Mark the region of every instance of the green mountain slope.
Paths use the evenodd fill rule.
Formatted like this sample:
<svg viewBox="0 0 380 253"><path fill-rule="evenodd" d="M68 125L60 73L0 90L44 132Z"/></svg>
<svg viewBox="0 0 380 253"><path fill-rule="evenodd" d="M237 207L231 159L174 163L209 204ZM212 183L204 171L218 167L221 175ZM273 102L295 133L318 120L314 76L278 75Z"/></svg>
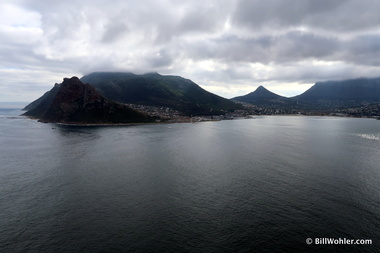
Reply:
<svg viewBox="0 0 380 253"><path fill-rule="evenodd" d="M188 115L200 115L223 114L232 110L241 108L241 106L229 100L206 91L190 80L177 76L164 76L157 73L150 73L142 75L136 75L131 73L113 72L96 72L80 78L82 82L91 84L102 94L108 98L119 102L155 106L162 106L169 107L182 112Z"/></svg>

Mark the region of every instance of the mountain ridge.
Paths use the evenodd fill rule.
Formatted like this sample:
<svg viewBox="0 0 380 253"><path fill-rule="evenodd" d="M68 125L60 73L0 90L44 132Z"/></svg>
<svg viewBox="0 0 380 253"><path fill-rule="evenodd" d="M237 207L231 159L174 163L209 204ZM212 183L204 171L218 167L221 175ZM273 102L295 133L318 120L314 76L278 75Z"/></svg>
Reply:
<svg viewBox="0 0 380 253"><path fill-rule="evenodd" d="M83 76L81 80L95 87L101 94L110 99L123 103L134 104L138 104L150 106L165 106L182 112L187 115L206 115L223 114L241 108L241 106L227 99L214 94L205 90L191 80L179 76L169 75L161 75L154 72L141 75L137 75L132 73L114 72L95 72L90 74Z"/></svg>
<svg viewBox="0 0 380 253"><path fill-rule="evenodd" d="M324 111L329 110L334 110L342 108L346 108L369 105L369 104L380 103L380 78L357 78L338 81L317 82L310 88L301 94L293 97L284 97L271 92L262 86L260 85L255 91L243 96L232 98L232 100L249 103L258 106L264 106L288 110L289 108L301 110L311 110L313 111L320 110Z"/></svg>
<svg viewBox="0 0 380 253"><path fill-rule="evenodd" d="M80 80L90 86L106 99L123 104L149 106L172 109L184 116L205 116L230 114L237 110L250 108L244 103L252 104L256 109L252 111L252 106L249 112L260 112L281 114L304 113L325 113L336 112L345 108L354 108L380 102L380 78L362 78L337 81L318 82L309 89L301 94L290 98L284 97L270 91L261 85L254 91L246 95L233 98L229 100L206 91L190 80L179 76L163 75L153 72L140 75L129 72L96 72L83 76ZM60 89L62 84L55 84L53 88L42 96L28 105L24 109L29 111L25 114L32 114L36 117L42 117L52 103L54 97Z"/></svg>
<svg viewBox="0 0 380 253"><path fill-rule="evenodd" d="M318 82L302 94L290 98L299 101L306 102L319 108L345 108L366 105L380 102L380 78L358 78L354 79L335 81Z"/></svg>

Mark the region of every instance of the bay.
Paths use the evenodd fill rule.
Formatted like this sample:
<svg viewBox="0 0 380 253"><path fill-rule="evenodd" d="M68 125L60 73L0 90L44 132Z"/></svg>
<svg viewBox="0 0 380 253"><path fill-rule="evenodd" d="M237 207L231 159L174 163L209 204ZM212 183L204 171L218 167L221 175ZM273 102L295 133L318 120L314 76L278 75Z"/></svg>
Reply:
<svg viewBox="0 0 380 253"><path fill-rule="evenodd" d="M0 208L0 252L7 252L321 252L378 252L380 233L380 157L380 122L372 119L289 116L269 116L250 119L212 122L131 126L85 127L45 124L19 116L20 110L2 105L0 112ZM327 238L372 239L372 245L307 245L306 238Z"/></svg>

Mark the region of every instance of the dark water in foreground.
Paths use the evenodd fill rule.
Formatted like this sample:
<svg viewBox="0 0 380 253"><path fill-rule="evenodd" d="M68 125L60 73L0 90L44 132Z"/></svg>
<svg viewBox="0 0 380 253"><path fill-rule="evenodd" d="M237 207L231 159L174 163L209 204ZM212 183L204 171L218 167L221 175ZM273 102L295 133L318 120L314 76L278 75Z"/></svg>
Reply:
<svg viewBox="0 0 380 253"><path fill-rule="evenodd" d="M380 121L368 119L357 119L317 117L260 117L255 119L187 124L153 125L121 127L67 127L41 123L20 117L11 118L20 111L1 109L0 117L0 252L319 252L380 252ZM323 238L372 239L372 245L306 245L306 238Z"/></svg>

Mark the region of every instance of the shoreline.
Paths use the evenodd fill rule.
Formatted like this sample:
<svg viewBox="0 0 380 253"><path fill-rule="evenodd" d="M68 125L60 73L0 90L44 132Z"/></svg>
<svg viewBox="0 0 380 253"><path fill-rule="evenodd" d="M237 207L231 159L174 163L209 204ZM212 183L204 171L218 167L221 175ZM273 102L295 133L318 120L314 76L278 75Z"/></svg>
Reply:
<svg viewBox="0 0 380 253"><path fill-rule="evenodd" d="M224 119L220 119L216 120L214 119L206 120L208 119L200 120L195 120L195 121L190 118L189 120L170 121L158 122L134 123L73 123L51 122L44 122L36 118L31 117L23 115L18 115L28 119L35 120L40 123L48 124L52 124L60 126L75 127L117 127L129 126L152 125L166 124L187 123L192 123L211 122L215 122L235 120L255 119L268 116L273 117L283 116L287 117L291 116L296 117L315 117L322 118L320 117L339 118L350 118L365 119L369 119L380 120L380 116L376 117L352 117L348 116L326 115L315 115L293 114L281 114L277 115L273 114L274 115L249 115L244 117L240 117Z"/></svg>

